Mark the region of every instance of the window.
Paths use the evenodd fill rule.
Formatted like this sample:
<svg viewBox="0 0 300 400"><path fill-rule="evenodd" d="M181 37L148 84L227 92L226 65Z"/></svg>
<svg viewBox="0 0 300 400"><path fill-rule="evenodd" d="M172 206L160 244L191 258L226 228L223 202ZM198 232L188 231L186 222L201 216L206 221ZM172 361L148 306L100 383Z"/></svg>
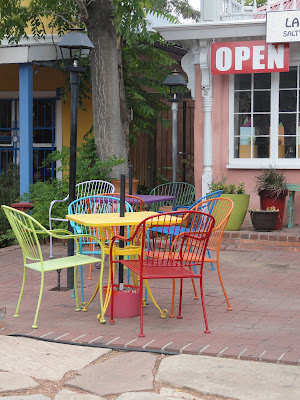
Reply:
<svg viewBox="0 0 300 400"><path fill-rule="evenodd" d="M268 165L284 168L300 168L300 122L299 67L291 67L289 72L276 73L248 74L232 75L231 80L230 101L230 110L234 110L230 114L230 160L229 167L239 167L258 168Z"/></svg>
<svg viewBox="0 0 300 400"><path fill-rule="evenodd" d="M44 167L43 163L47 156L56 149L56 98L34 98L33 103L33 175L34 182L40 180L44 181L56 175L56 166L54 162L49 167ZM20 143L19 132L19 103L18 99L0 99L0 171L7 168L9 163L19 164L19 147Z"/></svg>

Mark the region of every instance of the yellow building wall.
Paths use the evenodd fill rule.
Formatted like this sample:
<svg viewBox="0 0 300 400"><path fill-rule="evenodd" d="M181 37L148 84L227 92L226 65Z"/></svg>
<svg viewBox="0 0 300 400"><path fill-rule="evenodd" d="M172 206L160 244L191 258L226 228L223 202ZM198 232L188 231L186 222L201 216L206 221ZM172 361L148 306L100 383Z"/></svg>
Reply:
<svg viewBox="0 0 300 400"><path fill-rule="evenodd" d="M46 67L38 67L34 64L33 69L33 91L56 91L57 88L63 88L65 84L66 75L63 73L55 69ZM12 64L8 65L0 65L0 92L19 91L19 70L18 65ZM84 100L83 105L86 111L81 110L78 105L78 121L77 142L78 146L82 143L84 134L89 130L92 124L92 98L90 94L90 100L86 99ZM62 142L63 146L70 146L70 113L71 109L70 100L70 93L69 93L66 101L63 100L62 105Z"/></svg>

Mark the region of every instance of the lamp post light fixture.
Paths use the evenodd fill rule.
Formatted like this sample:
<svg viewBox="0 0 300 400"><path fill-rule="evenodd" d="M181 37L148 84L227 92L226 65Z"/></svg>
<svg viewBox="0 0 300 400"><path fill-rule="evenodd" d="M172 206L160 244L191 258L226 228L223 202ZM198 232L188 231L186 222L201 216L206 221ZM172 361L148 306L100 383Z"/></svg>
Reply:
<svg viewBox="0 0 300 400"><path fill-rule="evenodd" d="M58 44L61 51L61 57L63 61L63 69L70 72L71 96L71 111L70 134L70 154L69 177L69 204L75 200L76 170L77 137L77 122L78 100L80 77L80 72L85 72L89 58L90 50L94 48L92 43L86 34L83 33L81 29L73 29L64 35ZM73 268L69 268L67 272L67 288L72 289L74 285L74 275ZM73 240L68 240L68 256L74 255L74 245ZM72 230L69 221L68 228L71 232Z"/></svg>
<svg viewBox="0 0 300 400"><path fill-rule="evenodd" d="M183 76L179 72L175 70L164 80L163 84L165 87L166 94L168 101L172 103L172 181L175 182L177 181L178 157L178 142L177 138L178 126L178 103L182 101L185 91L187 85L185 80Z"/></svg>

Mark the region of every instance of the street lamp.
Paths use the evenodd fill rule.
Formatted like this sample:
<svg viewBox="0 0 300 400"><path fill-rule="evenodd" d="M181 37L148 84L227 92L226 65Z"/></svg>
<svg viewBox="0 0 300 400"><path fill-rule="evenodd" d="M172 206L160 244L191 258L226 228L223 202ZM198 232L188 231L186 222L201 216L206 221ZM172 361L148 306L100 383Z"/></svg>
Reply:
<svg viewBox="0 0 300 400"><path fill-rule="evenodd" d="M178 121L177 117L178 111L178 103L182 101L185 91L187 85L185 80L183 76L179 72L175 70L164 80L163 84L165 88L168 101L172 103L172 181L177 182L178 156L178 146L177 139Z"/></svg>
<svg viewBox="0 0 300 400"><path fill-rule="evenodd" d="M61 51L61 57L63 61L63 66L65 70L70 72L71 96L71 112L70 135L70 154L69 177L69 204L75 200L76 170L77 137L77 120L78 100L80 77L80 73L85 71L88 62L90 51L94 47L88 36L78 29L73 29L64 35L58 44ZM69 268L67 272L67 288L72 289L74 285L74 275L73 268ZM73 240L68 240L68 256L74 255L74 245ZM72 231L69 221L68 229Z"/></svg>

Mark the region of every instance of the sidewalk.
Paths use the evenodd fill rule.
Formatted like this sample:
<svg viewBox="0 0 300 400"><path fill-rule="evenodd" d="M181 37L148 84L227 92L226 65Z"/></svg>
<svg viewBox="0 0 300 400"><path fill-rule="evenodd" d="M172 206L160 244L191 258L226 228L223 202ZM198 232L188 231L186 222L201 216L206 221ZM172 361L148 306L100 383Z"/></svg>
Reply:
<svg viewBox="0 0 300 400"><path fill-rule="evenodd" d="M97 296L86 312L74 312L75 303L69 291L56 292L52 290L57 284L57 276L55 272L46 274L45 288L40 311L37 330L31 329L39 290L39 274L29 271L20 310L20 318L13 318L22 279L22 265L21 252L18 247L0 249L0 277L1 281L0 308L6 307L5 330L0 331L0 335L23 335L57 342L101 346L118 349L144 349L169 354L196 354L284 364L299 365L300 355L300 301L299 288L300 280L299 257L298 252L270 251L222 250L221 255L221 269L224 283L233 310L228 312L216 271L211 271L207 264L204 276L204 291L209 327L212 334L204 334L204 322L199 300L194 300L191 282L185 282L184 289L182 320L166 318L162 320L151 302L144 311L144 324L145 338L139 338L139 318L117 319L115 324L101 324L96 320L99 313L99 301ZM171 295L170 282L154 282L150 284L154 295L162 308L170 309ZM86 299L90 298L96 285L99 270L94 269L92 281L85 279L85 288ZM55 255L65 255L67 250L65 246L55 246ZM62 274L62 286L66 285L66 276Z"/></svg>
<svg viewBox="0 0 300 400"><path fill-rule="evenodd" d="M32 339L0 336L0 358L1 362L0 379L0 398L8 400L155 400L229 400L233 399L244 400L283 400L298 400L300 389L300 372L298 367L265 363L261 363L196 355L183 355L171 356L159 355L148 352L128 352L44 342Z"/></svg>

